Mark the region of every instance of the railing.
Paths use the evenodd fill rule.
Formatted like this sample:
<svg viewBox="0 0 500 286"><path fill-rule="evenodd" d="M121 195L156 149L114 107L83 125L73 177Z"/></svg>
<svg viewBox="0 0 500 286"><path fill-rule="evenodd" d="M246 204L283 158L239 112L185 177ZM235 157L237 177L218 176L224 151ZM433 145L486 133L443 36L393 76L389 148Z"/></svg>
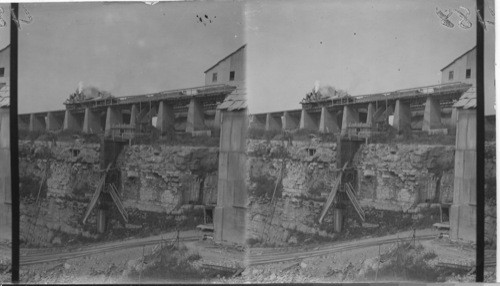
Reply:
<svg viewBox="0 0 500 286"><path fill-rule="evenodd" d="M211 85L180 89L172 90L149 94L106 98L99 98L76 102L64 102L68 109L76 109L84 107L94 107L114 105L137 103L138 102L150 101L187 99L198 96L222 93L231 93L236 87L224 84L218 84L216 85Z"/></svg>
<svg viewBox="0 0 500 286"><path fill-rule="evenodd" d="M415 98L446 93L459 92L465 91L473 85L470 84L458 82L456 83L450 83L418 87L407 89L403 89L390 92L372 94L348 97L336 98L327 98L312 102L308 102L300 101L304 109L311 111L325 107L340 106L350 104L375 102L377 101L394 100L407 98L408 99ZM264 115L268 113L278 113L277 111L271 112L251 114L257 116ZM450 102L449 98L443 98L445 100ZM284 110L279 112L285 112Z"/></svg>
<svg viewBox="0 0 500 286"><path fill-rule="evenodd" d="M384 100L398 99L403 98L408 98L414 96L424 96L434 94L440 94L448 92L458 92L467 88L469 88L473 85L459 82L457 83L451 83L436 85L417 87L414 88L397 90L392 92L356 96L356 102L366 102Z"/></svg>

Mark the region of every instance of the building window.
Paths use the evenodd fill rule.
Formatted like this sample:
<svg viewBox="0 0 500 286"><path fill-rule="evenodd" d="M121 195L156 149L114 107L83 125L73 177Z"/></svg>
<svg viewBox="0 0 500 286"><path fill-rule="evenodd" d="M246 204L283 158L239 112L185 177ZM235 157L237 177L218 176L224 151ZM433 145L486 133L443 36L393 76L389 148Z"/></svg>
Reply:
<svg viewBox="0 0 500 286"><path fill-rule="evenodd" d="M466 69L466 77L467 79L471 78L471 69Z"/></svg>
<svg viewBox="0 0 500 286"><path fill-rule="evenodd" d="M4 77L5 73L5 68L1 67L3 68L0 68L0 77Z"/></svg>
<svg viewBox="0 0 500 286"><path fill-rule="evenodd" d="M230 79L230 81L234 81L235 75L235 71L230 71L229 81Z"/></svg>
<svg viewBox="0 0 500 286"><path fill-rule="evenodd" d="M77 157L80 153L80 150L76 149L70 149L71 153L72 153L73 157Z"/></svg>
<svg viewBox="0 0 500 286"><path fill-rule="evenodd" d="M453 77L454 73L455 72L451 71L449 73L449 80L453 80Z"/></svg>
<svg viewBox="0 0 500 286"><path fill-rule="evenodd" d="M306 150L309 156L314 156L316 152L316 149L314 148L306 148Z"/></svg>
<svg viewBox="0 0 500 286"><path fill-rule="evenodd" d="M212 82L217 82L217 73L213 73L212 78Z"/></svg>

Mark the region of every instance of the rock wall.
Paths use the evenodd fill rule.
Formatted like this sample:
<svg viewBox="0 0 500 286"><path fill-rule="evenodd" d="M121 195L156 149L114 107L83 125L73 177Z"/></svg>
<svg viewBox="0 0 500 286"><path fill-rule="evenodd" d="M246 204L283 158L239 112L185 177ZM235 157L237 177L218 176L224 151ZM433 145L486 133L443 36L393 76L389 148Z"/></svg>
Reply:
<svg viewBox="0 0 500 286"><path fill-rule="evenodd" d="M88 239L95 239L97 236L89 231L95 224L95 217L91 216L87 225L82 225L81 221L84 215L88 203L99 178L99 154L100 148L98 144L85 144L77 140L73 142L20 141L19 146L19 158L20 190L21 201L20 208L20 240L33 245L45 246L61 244L70 239L68 236L78 236Z"/></svg>
<svg viewBox="0 0 500 286"><path fill-rule="evenodd" d="M121 172L121 193L124 205L128 208L135 208L146 211L171 213L177 211L181 205L186 204L217 204L217 184L218 148L209 147L160 146L140 145L126 146L117 160L117 165Z"/></svg>
<svg viewBox="0 0 500 286"><path fill-rule="evenodd" d="M485 178L485 236L485 247L492 248L496 249L496 189L496 142L485 142L485 168L484 172Z"/></svg>
<svg viewBox="0 0 500 286"><path fill-rule="evenodd" d="M249 172L247 177L250 197L248 230L250 240L268 242L279 244L295 243L305 236L331 238L339 236L333 232L333 212L331 206L321 225L318 220L337 173L337 143L309 141L269 141L252 139L247 141L248 167ZM443 146L391 144L370 144L361 146L354 159L356 197L367 214L367 223L361 224L352 208L348 206L344 226L352 232L354 227L360 228L375 228L380 224L387 229L391 227L408 226L439 221L439 202L451 203L453 188L454 146ZM276 185L283 165L282 184Z"/></svg>
<svg viewBox="0 0 500 286"><path fill-rule="evenodd" d="M420 203L444 203L451 204L453 197L454 153L454 146L426 145L386 144L368 144L361 147L355 159L355 164L358 169L358 198L362 206L385 210L401 211L406 212Z"/></svg>
<svg viewBox="0 0 500 286"><path fill-rule="evenodd" d="M296 232L329 236L325 231L320 230L317 222L319 214L333 178L336 173L336 143L307 142L295 141L291 142L256 140L247 140L248 168L249 172L247 177L249 189L250 203L249 207L248 232L250 240L261 240L281 244L285 242L297 242ZM276 189L276 182L283 167L283 181ZM276 203L270 203L274 193Z"/></svg>
<svg viewBox="0 0 500 286"><path fill-rule="evenodd" d="M96 230L96 212L92 211L85 226L82 221L91 198L102 175L100 168L101 146L97 144L87 144L77 140L73 142L37 141L21 141L19 145L21 212L20 223L21 241L33 245L43 246L64 244L72 240L99 239ZM116 162L116 168L108 173L108 179L115 182L124 205L129 215L131 224L124 227L139 230L143 228L152 229L181 224L188 221L200 220L203 216L200 209L188 206L199 205L216 204L217 192L218 149L202 147L135 145L124 147ZM119 222L121 217L113 206L110 212L108 225L115 229L123 227Z"/></svg>

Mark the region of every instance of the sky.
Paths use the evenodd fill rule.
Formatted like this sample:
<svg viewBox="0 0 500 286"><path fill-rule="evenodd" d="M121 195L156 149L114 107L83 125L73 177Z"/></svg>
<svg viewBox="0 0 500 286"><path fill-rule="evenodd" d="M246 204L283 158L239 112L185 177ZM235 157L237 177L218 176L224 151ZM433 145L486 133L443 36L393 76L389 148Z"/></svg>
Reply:
<svg viewBox="0 0 500 286"><path fill-rule="evenodd" d="M0 3L0 11L4 11L0 15L1 19L0 20L0 31L0 50L10 44L10 4L6 3ZM2 18L4 21L1 20Z"/></svg>
<svg viewBox="0 0 500 286"><path fill-rule="evenodd" d="M141 94L204 85L204 71L218 61L244 44L244 19L242 2L232 1L222 2L173 2L150 5L142 3L63 3L23 4L33 19L32 23L22 25L19 34L19 77L19 113L64 109L63 103L77 88L80 81L86 86L90 85L110 92L115 96L123 96ZM198 20L197 15L202 17L203 23Z"/></svg>
<svg viewBox="0 0 500 286"><path fill-rule="evenodd" d="M247 96L250 113L256 113L300 108L299 101L313 88L315 81L345 90L354 96L436 84L440 84L440 69L476 45L475 0L463 0L416 1L410 0L319 0L313 1L292 0L180 2L159 3L152 6L141 3L66 3L23 4L34 19L32 23L23 25L19 35L19 113L64 109L62 103L78 87L79 81L110 92L117 97L204 85L204 70L247 42ZM460 18L456 12L449 18L454 28L442 26L435 10L460 9L468 7L473 25L469 30L459 27ZM494 30L490 24L486 33L487 43L491 48L486 53L487 66L494 67ZM204 26L196 16L207 16L214 21Z"/></svg>
<svg viewBox="0 0 500 286"><path fill-rule="evenodd" d="M247 26L246 35L249 42L247 84L250 113L256 113L300 108L299 102L314 86L316 79L323 85L329 85L346 90L352 95L360 95L435 84L440 84L440 70L457 57L476 45L476 27L461 29L458 24L460 19L456 13L449 19L456 25L453 29L442 26L435 9L458 9L462 6L474 11L475 1L459 0L419 1L391 0L315 1L313 6L310 1L290 1L249 1L246 5L245 13ZM475 23L475 16L472 12L471 21Z"/></svg>

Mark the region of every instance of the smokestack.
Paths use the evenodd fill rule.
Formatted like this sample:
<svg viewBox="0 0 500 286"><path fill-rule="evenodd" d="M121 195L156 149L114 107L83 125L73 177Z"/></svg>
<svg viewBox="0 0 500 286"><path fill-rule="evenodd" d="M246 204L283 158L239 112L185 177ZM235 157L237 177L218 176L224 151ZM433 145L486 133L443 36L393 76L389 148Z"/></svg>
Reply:
<svg viewBox="0 0 500 286"><path fill-rule="evenodd" d="M81 80L78 84L78 93L82 93L83 87L83 83Z"/></svg>
<svg viewBox="0 0 500 286"><path fill-rule="evenodd" d="M314 92L317 93L319 89L320 85L319 81L317 80L316 79L314 86Z"/></svg>

